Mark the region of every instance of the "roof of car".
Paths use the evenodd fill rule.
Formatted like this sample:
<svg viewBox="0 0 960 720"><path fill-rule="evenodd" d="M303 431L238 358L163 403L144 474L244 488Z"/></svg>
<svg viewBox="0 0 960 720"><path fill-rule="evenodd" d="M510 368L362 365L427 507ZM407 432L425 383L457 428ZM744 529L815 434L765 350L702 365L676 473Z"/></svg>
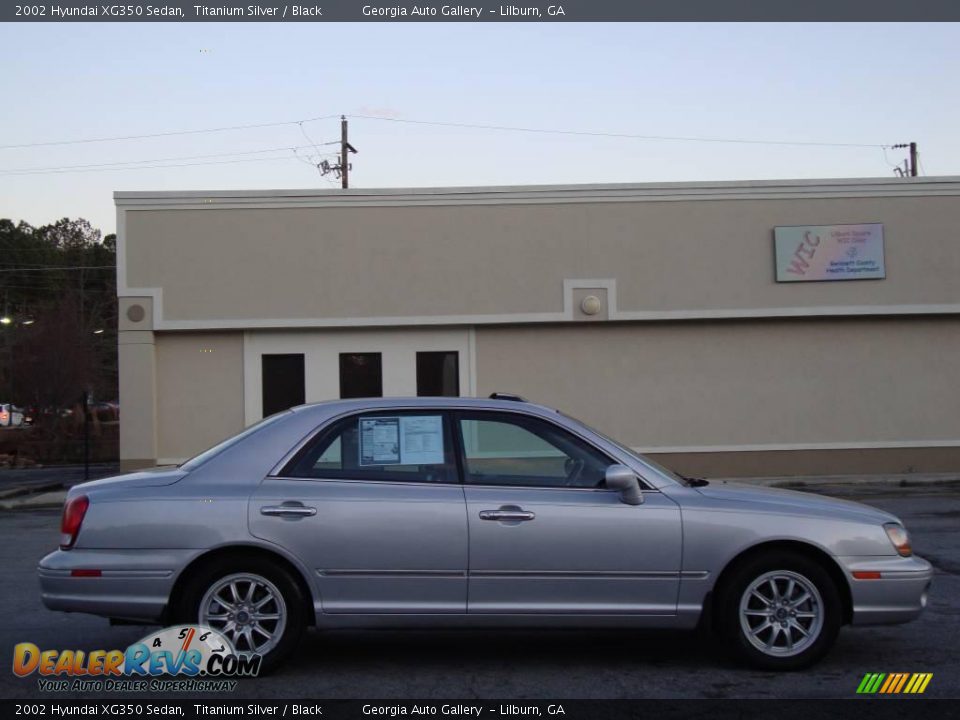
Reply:
<svg viewBox="0 0 960 720"><path fill-rule="evenodd" d="M472 397L390 397L341 399L305 404L291 409L296 412L312 409L321 409L347 412L353 410L362 410L370 408L428 407L437 408L478 408L511 410L524 409L545 412L557 412L552 408L517 398L518 396L504 396L499 397L476 398Z"/></svg>

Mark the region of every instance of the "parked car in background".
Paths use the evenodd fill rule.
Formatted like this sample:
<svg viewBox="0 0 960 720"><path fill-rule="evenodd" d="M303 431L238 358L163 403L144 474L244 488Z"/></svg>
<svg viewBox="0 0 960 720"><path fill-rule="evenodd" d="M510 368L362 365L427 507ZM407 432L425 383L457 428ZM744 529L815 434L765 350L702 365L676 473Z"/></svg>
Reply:
<svg viewBox="0 0 960 720"><path fill-rule="evenodd" d="M714 485L681 477L558 411L497 393L489 399L431 398L345 400L302 406L273 415L183 464L73 486L64 507L60 548L42 559L38 569L43 601L50 609L91 613L124 620L197 623L220 631L242 653L259 653L268 668L290 653L307 627L624 627L691 628L708 622L743 660L772 671L806 667L828 652L842 625L902 623L917 618L926 604L933 568L913 553L906 529L894 515L865 505L810 494L745 485Z"/></svg>
<svg viewBox="0 0 960 720"><path fill-rule="evenodd" d="M7 403L0 403L0 427L18 427L24 425L25 417L23 411L19 408Z"/></svg>

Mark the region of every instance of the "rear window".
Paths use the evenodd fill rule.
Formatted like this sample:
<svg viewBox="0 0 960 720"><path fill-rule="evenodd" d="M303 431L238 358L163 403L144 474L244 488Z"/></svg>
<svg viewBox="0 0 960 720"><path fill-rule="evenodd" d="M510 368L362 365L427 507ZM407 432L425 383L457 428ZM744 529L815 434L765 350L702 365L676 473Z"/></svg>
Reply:
<svg viewBox="0 0 960 720"><path fill-rule="evenodd" d="M288 410L270 416L247 428L238 434L226 439L179 465L182 470L189 471L194 470L219 454L250 436L288 415L292 412Z"/></svg>

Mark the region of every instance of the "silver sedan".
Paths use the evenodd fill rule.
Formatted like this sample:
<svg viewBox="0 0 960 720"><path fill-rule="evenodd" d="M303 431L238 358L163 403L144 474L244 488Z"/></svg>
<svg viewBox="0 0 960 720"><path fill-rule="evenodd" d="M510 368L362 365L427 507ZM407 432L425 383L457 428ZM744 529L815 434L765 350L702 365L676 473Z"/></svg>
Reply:
<svg viewBox="0 0 960 720"><path fill-rule="evenodd" d="M64 508L60 548L42 559L38 570L44 603L51 609L135 621L196 623L222 631L240 653L258 653L268 669L290 653L307 627L627 627L692 628L708 622L741 658L764 669L785 670L806 666L825 655L843 624L902 623L916 618L925 606L932 575L931 564L912 554L908 533L896 517L868 506L796 492L730 484L712 485L678 476L558 411L497 393L489 399L435 398L343 400L302 406L270 417L175 468L162 468L82 484L71 489Z"/></svg>

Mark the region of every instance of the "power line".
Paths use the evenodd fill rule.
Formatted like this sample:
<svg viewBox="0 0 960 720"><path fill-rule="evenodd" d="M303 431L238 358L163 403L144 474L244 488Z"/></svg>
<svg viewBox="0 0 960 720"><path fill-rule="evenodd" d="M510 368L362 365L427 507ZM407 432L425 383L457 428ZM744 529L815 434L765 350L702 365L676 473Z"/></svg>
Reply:
<svg viewBox="0 0 960 720"><path fill-rule="evenodd" d="M78 169L105 168L111 168L117 166L126 166L150 163L173 162L173 161L241 156L286 151L296 151L310 146L290 146L257 150L212 154L146 159L131 161L122 161L94 164L82 164L76 165L10 169L6 170L0 169L0 175L29 174L62 171ZM335 155L335 153L326 153L330 155Z"/></svg>
<svg viewBox="0 0 960 720"><path fill-rule="evenodd" d="M487 124L434 121L392 118L355 114L347 117L370 120L400 123L498 131L567 135L591 137L619 138L658 141L669 141L746 144L792 146L848 147L853 148L882 148L891 146L880 144L774 140L765 140L746 138L698 137L688 136L649 135L600 131L585 131L507 126Z"/></svg>
<svg viewBox="0 0 960 720"><path fill-rule="evenodd" d="M8 174L9 178L27 175L33 175L102 172L173 168L203 166L253 162L276 161L284 161L297 159L292 155L262 158L251 158L231 160L190 163L151 165L141 165L125 167L115 167L48 171L28 172ZM5 175L0 172L0 176Z"/></svg>
<svg viewBox="0 0 960 720"><path fill-rule="evenodd" d="M46 146L108 142L196 134L219 132L291 125L328 119L337 117L336 114L294 120L218 127L133 135L66 140L46 141L16 144L0 145L0 150Z"/></svg>

